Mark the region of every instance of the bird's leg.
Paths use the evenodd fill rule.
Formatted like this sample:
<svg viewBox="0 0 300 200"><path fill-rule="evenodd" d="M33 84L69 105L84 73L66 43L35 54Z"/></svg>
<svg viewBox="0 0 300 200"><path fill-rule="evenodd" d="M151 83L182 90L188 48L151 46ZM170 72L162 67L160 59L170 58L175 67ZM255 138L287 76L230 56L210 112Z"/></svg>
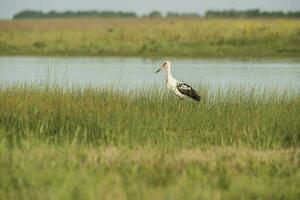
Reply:
<svg viewBox="0 0 300 200"><path fill-rule="evenodd" d="M183 112L182 102L179 103L178 111ZM183 99L184 98L176 95L178 98L178 99L182 101Z"/></svg>

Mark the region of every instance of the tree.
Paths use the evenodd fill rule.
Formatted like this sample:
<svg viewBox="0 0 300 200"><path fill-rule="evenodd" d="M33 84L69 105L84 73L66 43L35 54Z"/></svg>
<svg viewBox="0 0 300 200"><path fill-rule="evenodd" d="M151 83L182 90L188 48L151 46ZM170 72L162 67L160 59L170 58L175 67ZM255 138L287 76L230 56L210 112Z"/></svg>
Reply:
<svg viewBox="0 0 300 200"><path fill-rule="evenodd" d="M159 18L162 17L162 14L158 11L153 11L149 13L149 17L155 18Z"/></svg>

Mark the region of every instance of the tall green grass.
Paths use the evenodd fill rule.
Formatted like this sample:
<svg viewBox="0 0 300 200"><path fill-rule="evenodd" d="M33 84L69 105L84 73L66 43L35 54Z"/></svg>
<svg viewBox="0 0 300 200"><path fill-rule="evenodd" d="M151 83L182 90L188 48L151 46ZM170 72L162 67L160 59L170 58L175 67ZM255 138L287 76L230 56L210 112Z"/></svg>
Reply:
<svg viewBox="0 0 300 200"><path fill-rule="evenodd" d="M129 56L179 56L202 57L263 57L299 57L300 53L300 21L292 19L63 19L57 19L53 20L30 20L0 21L0 55L106 55Z"/></svg>
<svg viewBox="0 0 300 200"><path fill-rule="evenodd" d="M248 91L231 88L225 92L218 91L208 96L208 88L201 88L202 101L198 104L188 101L180 101L167 93L148 89L148 91L122 92L116 90L92 88L65 90L59 88L45 89L34 87L13 87L0 89L0 121L1 139L12 144L26 138L31 138L55 143L76 141L87 144L124 145L132 146L149 144L164 148L197 147L226 145L245 146L255 148L272 148L295 147L299 146L300 114L300 95L296 93L290 94L273 90L273 92L264 91L258 92L254 89Z"/></svg>
<svg viewBox="0 0 300 200"><path fill-rule="evenodd" d="M296 92L286 92L278 90L266 90L230 88L225 91L212 90L208 87L199 87L202 98L200 104L188 100L182 101L163 91L149 88L145 91L122 92L116 89L82 88L64 89L57 87L11 86L1 86L0 91L0 199L213 199L299 199L300 171L299 149L300 135L300 94Z"/></svg>
<svg viewBox="0 0 300 200"><path fill-rule="evenodd" d="M109 199L234 199L299 199L299 180L300 176L299 163L299 150L292 149L288 150L256 150L244 148L232 148L226 147L212 148L204 150L194 149L184 149L173 151L162 151L153 147L145 146L137 148L119 147L110 146L89 148L76 145L32 144L28 142L21 148L6 149L1 144L0 151L0 199Z"/></svg>

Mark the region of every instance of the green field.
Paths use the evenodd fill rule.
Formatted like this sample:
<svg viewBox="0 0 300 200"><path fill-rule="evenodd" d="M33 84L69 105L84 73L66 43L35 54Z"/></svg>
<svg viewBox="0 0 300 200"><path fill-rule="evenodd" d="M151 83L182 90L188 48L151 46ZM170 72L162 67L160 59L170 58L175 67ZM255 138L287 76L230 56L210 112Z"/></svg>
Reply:
<svg viewBox="0 0 300 200"><path fill-rule="evenodd" d="M229 57L254 58L258 57L283 58L287 57L300 58L300 20L292 19L174 19L150 19L146 18L134 19L91 19L64 19L42 20L26 20L0 21L0 55L81 55L104 56L153 56L166 57L174 56L197 57Z"/></svg>
<svg viewBox="0 0 300 200"><path fill-rule="evenodd" d="M224 93L205 86L198 88L202 96L201 104L190 101L181 101L166 92L148 88L146 92L139 91L123 92L116 89L108 89L90 88L65 90L58 88L23 86L10 87L2 86L0 90L0 199L273 199L300 199L300 193L300 122L300 94L276 89L257 90L259 89L228 88Z"/></svg>

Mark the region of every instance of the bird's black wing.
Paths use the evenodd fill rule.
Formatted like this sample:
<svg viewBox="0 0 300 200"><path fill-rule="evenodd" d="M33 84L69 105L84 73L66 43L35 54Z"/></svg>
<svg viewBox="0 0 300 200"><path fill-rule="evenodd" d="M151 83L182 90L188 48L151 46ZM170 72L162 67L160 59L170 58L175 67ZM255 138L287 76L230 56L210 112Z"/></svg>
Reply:
<svg viewBox="0 0 300 200"><path fill-rule="evenodd" d="M179 92L184 95L189 97L196 101L200 101L201 98L197 92L189 85L185 83L177 83L177 86L176 86Z"/></svg>

